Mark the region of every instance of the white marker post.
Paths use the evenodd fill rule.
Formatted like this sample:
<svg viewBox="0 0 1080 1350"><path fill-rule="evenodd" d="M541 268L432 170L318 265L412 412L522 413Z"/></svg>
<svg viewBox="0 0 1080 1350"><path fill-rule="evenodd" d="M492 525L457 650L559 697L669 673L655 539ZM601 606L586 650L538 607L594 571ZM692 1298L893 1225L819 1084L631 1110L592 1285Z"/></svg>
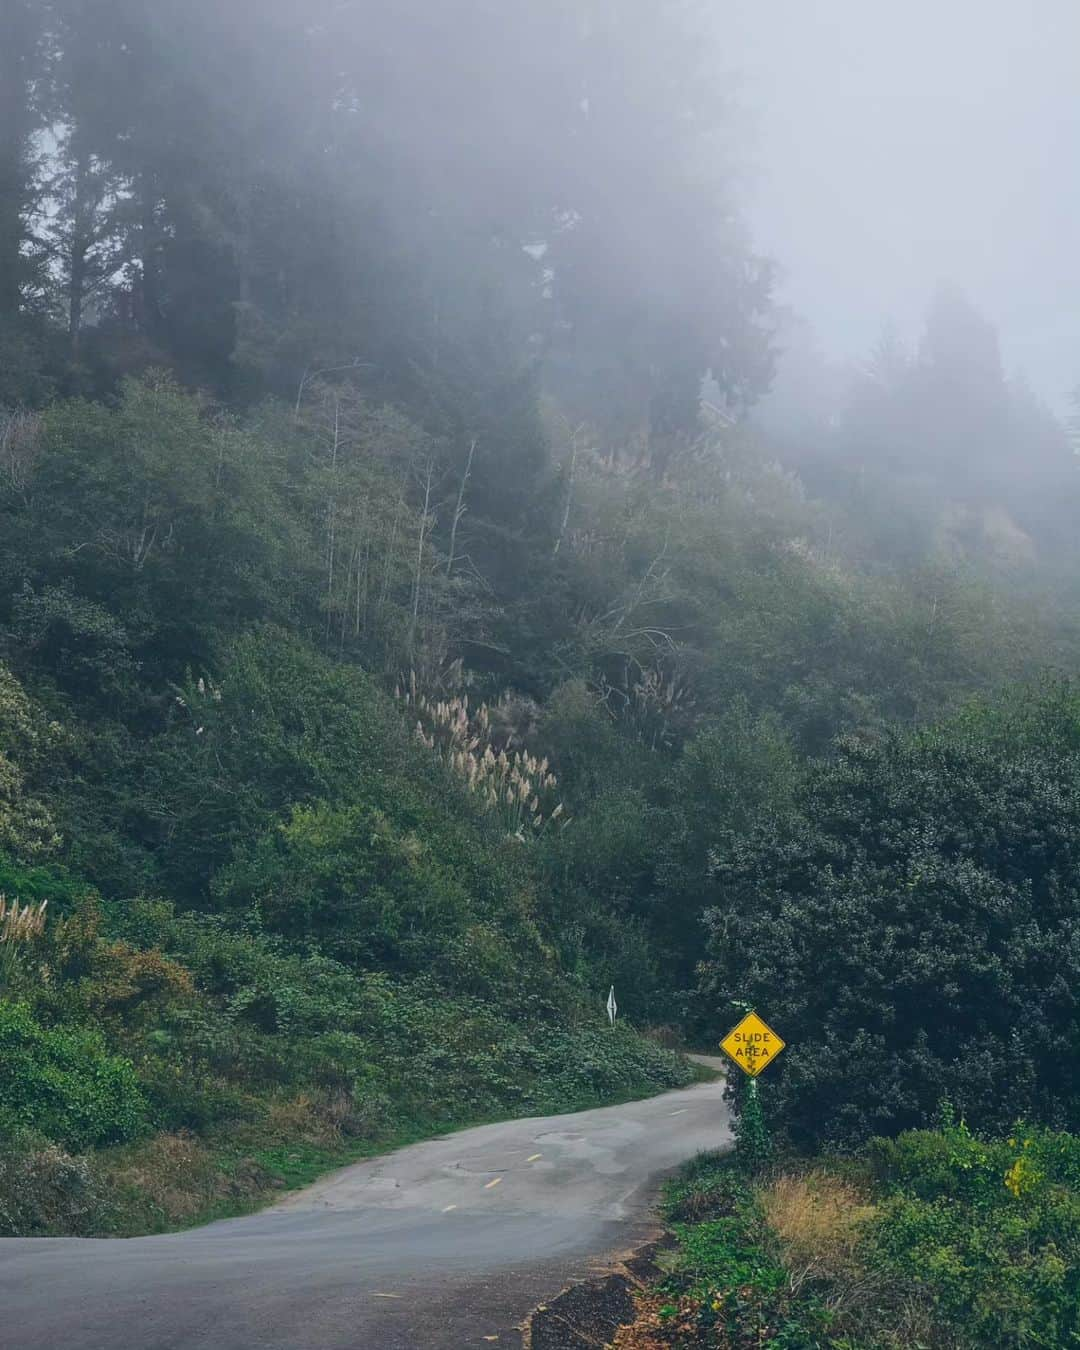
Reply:
<svg viewBox="0 0 1080 1350"><path fill-rule="evenodd" d="M606 1009L610 1025L614 1028L617 1012L617 1005L614 994L613 984L610 989L606 1004Z"/></svg>

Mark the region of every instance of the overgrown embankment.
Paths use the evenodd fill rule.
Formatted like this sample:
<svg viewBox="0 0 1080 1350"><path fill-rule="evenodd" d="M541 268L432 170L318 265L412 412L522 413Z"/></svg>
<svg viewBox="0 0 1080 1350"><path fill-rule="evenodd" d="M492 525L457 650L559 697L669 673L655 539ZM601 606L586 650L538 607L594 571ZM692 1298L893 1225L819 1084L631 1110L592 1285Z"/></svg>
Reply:
<svg viewBox="0 0 1080 1350"><path fill-rule="evenodd" d="M576 1109L685 1084L693 1072L680 1058L624 1028L608 1029L599 1006L560 964L547 939L542 876L528 843L513 837L413 735L388 697L363 673L334 664L286 633L263 631L222 646L217 681L191 677L138 740L116 722L55 718L0 665L0 889L14 902L0 932L0 1233L126 1233L157 1230L244 1208L339 1163L422 1135L498 1117Z"/></svg>
<svg viewBox="0 0 1080 1350"><path fill-rule="evenodd" d="M376 976L336 991L345 1029L282 1035L238 1029L218 999L203 987L188 1003L163 1016L140 1051L128 1036L116 1040L80 1026L47 1027L25 1005L0 1001L0 1085L0 1235L129 1235L178 1227L255 1208L284 1188L306 1184L336 1166L450 1129L500 1118L574 1110L644 1095L690 1082L693 1073L680 1059L632 1033L560 1018L532 1026L481 1000L454 999L425 984L395 983ZM299 992L299 1005L318 995L318 988ZM133 1060L112 1052L120 1043L133 1053Z"/></svg>
<svg viewBox="0 0 1080 1350"><path fill-rule="evenodd" d="M1080 1140L1067 1133L1020 1127L1005 1139L980 1140L962 1125L946 1124L935 1130L905 1132L894 1140L878 1139L858 1156L792 1162L749 1177L735 1156L703 1155L667 1187L663 1210L677 1243L664 1259L668 1272L640 1301L636 1322L615 1336L614 1350L658 1350L662 1347L709 1350L908 1350L975 1350L1074 1345L1080 1338Z"/></svg>
<svg viewBox="0 0 1080 1350"><path fill-rule="evenodd" d="M23 959L19 980L0 1002L0 1234L128 1233L162 1230L253 1207L285 1186L302 1184L335 1165L433 1133L494 1118L576 1109L685 1084L693 1071L674 1055L622 1028L612 1030L568 1007L538 1013L532 1002L519 1009L494 997L452 992L429 976L394 977L382 971L356 971L326 956L296 952L263 934L207 916L176 913L165 901L106 904L88 894L64 917L59 912ZM44 886L48 875L39 870L27 879Z"/></svg>

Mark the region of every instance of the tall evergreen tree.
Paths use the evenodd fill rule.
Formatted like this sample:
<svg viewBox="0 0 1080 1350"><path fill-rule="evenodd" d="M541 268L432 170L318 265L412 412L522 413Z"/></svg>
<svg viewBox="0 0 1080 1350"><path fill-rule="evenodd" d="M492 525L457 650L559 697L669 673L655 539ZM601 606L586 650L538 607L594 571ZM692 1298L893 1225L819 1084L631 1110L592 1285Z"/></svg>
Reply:
<svg viewBox="0 0 1080 1350"><path fill-rule="evenodd" d="M48 53L45 0L8 0L0 17L0 316L12 316L32 297L40 255L32 223L39 184L40 153L34 138L49 113L47 78Z"/></svg>
<svg viewBox="0 0 1080 1350"><path fill-rule="evenodd" d="M77 359L87 310L119 272L130 256L131 233L128 227L126 185L118 167L124 103L117 95L117 84L126 63L122 37L116 26L108 22L107 7L92 0L56 0L56 98L59 123L50 192L56 204L51 226L56 263L63 294L62 308L72 357Z"/></svg>

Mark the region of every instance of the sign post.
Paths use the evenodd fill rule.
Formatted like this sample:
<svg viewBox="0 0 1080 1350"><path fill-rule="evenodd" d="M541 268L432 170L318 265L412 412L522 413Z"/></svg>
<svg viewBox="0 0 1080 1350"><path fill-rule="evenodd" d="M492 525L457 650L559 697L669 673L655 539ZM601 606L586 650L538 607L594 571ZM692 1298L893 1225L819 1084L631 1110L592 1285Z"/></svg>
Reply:
<svg viewBox="0 0 1080 1350"><path fill-rule="evenodd" d="M606 1009L610 1025L614 1028L617 1012L617 1005L614 994L613 984L610 988L606 1004Z"/></svg>
<svg viewBox="0 0 1080 1350"><path fill-rule="evenodd" d="M750 1171L755 1171L765 1163L772 1150L758 1095L757 1077L785 1047L785 1041L752 1010L720 1042L721 1048L749 1077L745 1106L738 1116L736 1124L737 1154Z"/></svg>

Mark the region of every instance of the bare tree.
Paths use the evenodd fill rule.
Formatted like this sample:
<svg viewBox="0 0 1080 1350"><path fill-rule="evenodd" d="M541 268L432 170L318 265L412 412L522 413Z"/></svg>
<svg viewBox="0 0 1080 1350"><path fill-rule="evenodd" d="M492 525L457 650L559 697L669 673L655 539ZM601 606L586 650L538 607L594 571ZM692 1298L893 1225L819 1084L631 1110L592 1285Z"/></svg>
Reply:
<svg viewBox="0 0 1080 1350"><path fill-rule="evenodd" d="M434 517L431 511L431 501L434 484L435 468L435 459L428 457L422 481L423 491L423 503L419 519L417 552L414 578L411 619L408 645L410 656L413 652L419 615L422 587L424 548L428 535L434 523Z"/></svg>
<svg viewBox="0 0 1080 1350"><path fill-rule="evenodd" d="M558 554L568 524L572 503L576 473L576 466L579 448L579 438L585 427L585 423L581 422L569 435L571 451L569 465L565 506L559 532L554 545L553 554ZM570 425L566 423L568 431Z"/></svg>
<svg viewBox="0 0 1080 1350"><path fill-rule="evenodd" d="M456 555L456 542L458 526L467 509L465 505L465 493L471 474L471 470L477 442L474 437L470 443L467 461L460 483L452 523L446 571L447 577L451 575Z"/></svg>
<svg viewBox="0 0 1080 1350"><path fill-rule="evenodd" d="M326 636L329 640L333 602L337 509L337 478L338 460L341 443L341 418L340 399L335 395L333 406L333 415L331 435L331 474L328 507L328 563Z"/></svg>

